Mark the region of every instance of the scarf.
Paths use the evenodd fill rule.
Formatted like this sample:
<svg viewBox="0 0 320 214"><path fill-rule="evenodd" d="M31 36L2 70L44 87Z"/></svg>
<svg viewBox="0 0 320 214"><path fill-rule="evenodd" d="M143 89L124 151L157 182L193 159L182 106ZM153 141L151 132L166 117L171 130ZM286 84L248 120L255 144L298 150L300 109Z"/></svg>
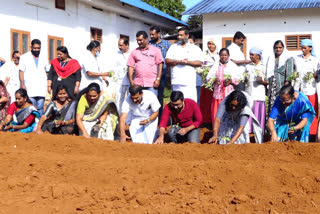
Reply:
<svg viewBox="0 0 320 214"><path fill-rule="evenodd" d="M57 58L56 58L51 61L51 64L56 72L59 78L64 79L65 79L80 69L81 67L77 60L73 59L72 59L63 67L61 67L60 62Z"/></svg>

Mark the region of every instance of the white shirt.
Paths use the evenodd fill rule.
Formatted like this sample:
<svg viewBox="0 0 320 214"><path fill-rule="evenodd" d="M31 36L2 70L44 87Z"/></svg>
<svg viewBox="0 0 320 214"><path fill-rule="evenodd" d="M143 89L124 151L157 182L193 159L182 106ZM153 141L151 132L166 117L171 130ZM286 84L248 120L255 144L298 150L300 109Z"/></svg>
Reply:
<svg viewBox="0 0 320 214"><path fill-rule="evenodd" d="M228 46L228 48L230 55L230 59L237 61L241 61L245 60L245 58L244 54L241 50L240 46L234 43L230 43L232 44ZM239 65L241 66L237 66L239 67L239 72L240 70L241 74L245 71L245 65Z"/></svg>
<svg viewBox="0 0 320 214"><path fill-rule="evenodd" d="M248 78L249 80L247 89L251 89L250 90L246 90L247 93L252 96L253 100L258 101L265 101L265 86L259 83L257 80L258 77L262 77L263 81L265 78L266 68L264 64L261 61L258 65L254 65L254 63L249 63L251 64L246 65L246 71L244 71L248 74Z"/></svg>
<svg viewBox="0 0 320 214"><path fill-rule="evenodd" d="M131 52L129 51L128 51L125 53L119 50L117 53L116 60L116 64L115 75L117 80L117 84L124 85L130 85L130 83L127 74L128 69L127 64L127 62Z"/></svg>
<svg viewBox="0 0 320 214"><path fill-rule="evenodd" d="M204 61L203 66L206 67L210 67L210 68L217 62L219 62L220 57L218 52L216 50L213 54L208 50L206 51L205 52L204 57Z"/></svg>
<svg viewBox="0 0 320 214"><path fill-rule="evenodd" d="M168 50L166 57L168 59L177 60L181 60L186 59L189 61L203 61L203 54L200 48L197 46L193 44L187 43L185 47L183 47L179 44L172 44ZM196 86L196 68L188 65L177 65L172 68L171 77L171 84L176 85L183 85Z"/></svg>
<svg viewBox="0 0 320 214"><path fill-rule="evenodd" d="M138 117L142 119L146 119L150 117L153 113L158 111L161 106L156 95L152 92L148 90L143 90L142 101L140 104L135 104L131 99L131 95L128 96L124 102L122 106L122 113L130 113L132 117L132 119L134 119Z"/></svg>
<svg viewBox="0 0 320 214"><path fill-rule="evenodd" d="M8 77L10 78L7 86L6 87L6 88L10 95L12 99L10 100L14 100L15 92L20 88L19 73L19 66L15 65L15 63L10 61L10 62L5 63L0 69L0 78L4 83L7 76Z"/></svg>
<svg viewBox="0 0 320 214"><path fill-rule="evenodd" d="M46 97L47 91L47 83L46 68L48 63L48 59L47 59L40 54L38 58L38 66L36 66L35 60L33 54L32 56L31 52L27 52L21 56L19 64L19 70L23 72L24 72L24 83L26 87L29 97Z"/></svg>
<svg viewBox="0 0 320 214"><path fill-rule="evenodd" d="M319 59L311 55L308 59L305 59L303 54L297 56L293 59L295 59L296 71L298 72L299 76L299 81L302 94L303 93L306 95L314 95L316 92L316 81L313 77L311 80L307 81L304 80L305 75L309 72L314 73L316 73L319 68Z"/></svg>
<svg viewBox="0 0 320 214"><path fill-rule="evenodd" d="M98 84L99 84L101 90L103 90L103 79L100 77L92 77L88 76L87 72L90 71L90 72L101 73L98 61L96 57L94 57L90 51L86 51L80 61L79 60L81 67L82 65L82 76L80 86L80 90L84 89L85 88L90 84L94 82Z"/></svg>

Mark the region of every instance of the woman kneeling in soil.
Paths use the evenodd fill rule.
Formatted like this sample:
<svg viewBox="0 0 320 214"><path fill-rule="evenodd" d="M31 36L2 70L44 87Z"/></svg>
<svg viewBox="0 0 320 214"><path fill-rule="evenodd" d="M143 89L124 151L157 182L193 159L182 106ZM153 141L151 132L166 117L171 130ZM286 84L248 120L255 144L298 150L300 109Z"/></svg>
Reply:
<svg viewBox="0 0 320 214"><path fill-rule="evenodd" d="M38 120L39 122L40 115L37 111L37 109L33 106L31 101L29 98L26 90L19 88L15 93L15 95L16 101L11 104L8 109L6 118L0 126L0 130L6 131L10 131L12 132L17 131L25 133L33 132L33 131L36 126ZM13 117L14 113L16 117L16 121L13 121Z"/></svg>
<svg viewBox="0 0 320 214"><path fill-rule="evenodd" d="M100 92L100 86L96 83L92 83L80 93L81 98L80 99L77 108L76 118L76 122L80 132L80 134L87 138L93 137L97 137L101 139L110 140L114 140L114 134L116 130L118 123L118 115L116 106L112 98L110 98L106 92Z"/></svg>
<svg viewBox="0 0 320 214"><path fill-rule="evenodd" d="M36 133L41 135L44 131L48 131L52 134L74 134L76 126L75 121L75 115L76 101L69 100L69 96L68 91L66 86L62 85L58 85L55 92L53 96L53 100L48 106L45 111L44 115L42 115L38 125Z"/></svg>
<svg viewBox="0 0 320 214"><path fill-rule="evenodd" d="M270 114L268 122L268 127L272 135L271 138L272 141L284 142L289 140L293 140L303 142L309 142L309 135L310 127L314 118L316 114L314 109L307 97L302 93L294 90L294 88L290 85L284 85L280 90L279 95L275 101ZM276 125L273 124L276 119Z"/></svg>
<svg viewBox="0 0 320 214"><path fill-rule="evenodd" d="M249 117L252 117L253 130L255 134L255 139L256 143L262 143L262 130L260 125L258 121L252 111L249 103L245 93L238 90L235 90L225 98L222 101L219 106L215 121L214 122L213 133L213 137L209 139L208 143L221 144L237 144L250 143L250 138L249 134L250 126L248 122Z"/></svg>

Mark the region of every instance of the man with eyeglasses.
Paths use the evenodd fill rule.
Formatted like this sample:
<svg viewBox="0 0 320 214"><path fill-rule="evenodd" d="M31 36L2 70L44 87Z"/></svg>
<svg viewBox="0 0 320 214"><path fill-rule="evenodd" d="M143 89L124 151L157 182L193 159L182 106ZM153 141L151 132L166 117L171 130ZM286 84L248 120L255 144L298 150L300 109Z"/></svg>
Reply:
<svg viewBox="0 0 320 214"><path fill-rule="evenodd" d="M202 123L203 118L199 107L195 101L187 98L185 100L182 91L172 91L170 98L171 102L165 106L161 119L159 126L159 136L155 142L155 144L164 144L164 135L170 116L172 120L172 125L168 132L168 136L170 140L170 142L179 143L189 142L200 143L200 128L199 128Z"/></svg>
<svg viewBox="0 0 320 214"><path fill-rule="evenodd" d="M11 103L15 101L15 91L19 89L20 88L19 81L19 69L20 55L19 51L13 51L12 56L12 62L10 62L6 63L3 67L1 67L0 75L0 79L5 83L6 88L9 93L11 97Z"/></svg>

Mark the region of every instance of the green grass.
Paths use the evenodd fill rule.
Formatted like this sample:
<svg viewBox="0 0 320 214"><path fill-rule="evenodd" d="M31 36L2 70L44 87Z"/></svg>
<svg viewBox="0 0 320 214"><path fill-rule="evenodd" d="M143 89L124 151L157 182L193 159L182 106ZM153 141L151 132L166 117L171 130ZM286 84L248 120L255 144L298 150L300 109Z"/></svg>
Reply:
<svg viewBox="0 0 320 214"><path fill-rule="evenodd" d="M171 88L169 87L165 87L164 92L164 98L163 99L164 103L169 103L170 102Z"/></svg>

